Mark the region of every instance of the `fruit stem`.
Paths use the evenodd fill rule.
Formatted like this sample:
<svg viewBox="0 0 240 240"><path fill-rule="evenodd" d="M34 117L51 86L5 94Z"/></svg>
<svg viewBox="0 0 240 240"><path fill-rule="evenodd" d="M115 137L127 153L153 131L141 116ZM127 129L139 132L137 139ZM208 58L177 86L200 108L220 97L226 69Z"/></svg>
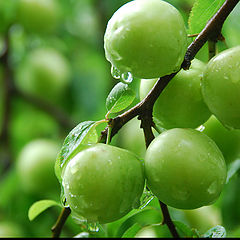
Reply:
<svg viewBox="0 0 240 240"><path fill-rule="evenodd" d="M52 233L52 238L59 238L62 228L64 225L67 219L71 212L70 208L68 207L64 207L61 212L55 224L51 229Z"/></svg>
<svg viewBox="0 0 240 240"><path fill-rule="evenodd" d="M171 233L174 238L180 238L180 237L177 231L176 230L175 226L172 221L166 204L165 204L159 200L159 202L163 215L163 219L162 224L166 224L168 227Z"/></svg>
<svg viewBox="0 0 240 240"><path fill-rule="evenodd" d="M216 55L216 41L209 40L208 43L208 60L210 60L212 58Z"/></svg>

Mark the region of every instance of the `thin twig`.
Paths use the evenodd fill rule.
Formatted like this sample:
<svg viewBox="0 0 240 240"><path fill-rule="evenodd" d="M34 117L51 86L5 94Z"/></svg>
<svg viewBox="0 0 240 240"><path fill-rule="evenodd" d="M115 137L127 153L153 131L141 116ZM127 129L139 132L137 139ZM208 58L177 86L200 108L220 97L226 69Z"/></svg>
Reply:
<svg viewBox="0 0 240 240"><path fill-rule="evenodd" d="M39 108L47 113L55 119L66 131L70 130L77 125L76 124L70 117L68 117L64 111L52 104L46 101L26 92L24 92L19 89L15 88L14 91L15 95L20 97L29 103Z"/></svg>
<svg viewBox="0 0 240 240"><path fill-rule="evenodd" d="M52 238L59 238L59 237L61 233L62 228L64 225L67 219L71 212L70 208L68 207L64 207L61 212L55 224L52 228L51 230L52 232Z"/></svg>

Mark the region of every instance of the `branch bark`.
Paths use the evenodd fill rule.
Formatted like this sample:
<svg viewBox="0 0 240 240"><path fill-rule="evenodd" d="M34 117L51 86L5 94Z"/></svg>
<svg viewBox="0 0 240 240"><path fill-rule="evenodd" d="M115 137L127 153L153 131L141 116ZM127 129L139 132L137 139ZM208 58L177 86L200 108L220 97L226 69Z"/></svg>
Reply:
<svg viewBox="0 0 240 240"><path fill-rule="evenodd" d="M59 238L62 228L64 225L67 219L71 212L70 208L68 207L64 207L61 212L54 226L53 226L51 230L52 232L52 238Z"/></svg>
<svg viewBox="0 0 240 240"><path fill-rule="evenodd" d="M11 118L11 106L13 91L13 84L11 76L11 69L10 69L8 64L9 52L9 37L8 34L5 38L4 42L5 46L3 51L0 57L0 61L3 67L3 115L2 124L0 128L0 143L2 147L0 154L1 159L2 157L3 168L3 172L7 171L11 164L12 158L10 149L9 130L9 125Z"/></svg>

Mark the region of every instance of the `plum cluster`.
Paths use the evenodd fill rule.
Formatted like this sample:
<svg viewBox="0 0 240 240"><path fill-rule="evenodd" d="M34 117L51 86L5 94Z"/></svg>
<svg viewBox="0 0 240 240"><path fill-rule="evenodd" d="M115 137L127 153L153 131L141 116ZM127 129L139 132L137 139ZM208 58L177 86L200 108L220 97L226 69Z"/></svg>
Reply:
<svg viewBox="0 0 240 240"><path fill-rule="evenodd" d="M106 58L121 74L129 73L133 76L141 79L140 96L142 100L160 77L179 71L164 90L154 105L153 114L153 120L161 131L147 148L143 161L134 153L121 148L104 144L91 144L72 158L67 165L62 175L65 195L68 204L74 213L93 222L107 223L119 219L139 204L145 183L159 200L170 206L181 209L193 209L212 204L219 198L226 181L226 161L232 161L239 155L240 133L235 129L240 129L240 110L239 106L240 94L240 47L231 48L220 53L207 63L194 59L189 70L180 70L187 47L187 34L183 19L176 8L162 0L133 0L124 5L114 13L107 26L104 39L104 46ZM235 143L226 145L228 140ZM219 141L219 136L225 139Z"/></svg>

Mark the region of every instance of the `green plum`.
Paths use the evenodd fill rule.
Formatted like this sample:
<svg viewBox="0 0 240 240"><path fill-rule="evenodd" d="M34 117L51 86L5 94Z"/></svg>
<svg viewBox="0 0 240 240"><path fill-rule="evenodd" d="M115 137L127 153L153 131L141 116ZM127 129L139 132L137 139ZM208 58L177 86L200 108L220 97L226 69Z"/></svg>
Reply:
<svg viewBox="0 0 240 240"><path fill-rule="evenodd" d="M202 92L204 100L211 111L224 126L230 129L240 129L240 110L239 106L240 94L240 45L232 48L222 51L209 61L203 75L202 82Z"/></svg>
<svg viewBox="0 0 240 240"><path fill-rule="evenodd" d="M50 194L55 194L59 193L60 188L59 183L55 175L54 168L56 158L59 151L60 147L55 141L48 139L37 139L28 143L21 151L18 156L16 165L19 178L22 187L25 192L31 194L41 196L50 196Z"/></svg>
<svg viewBox="0 0 240 240"><path fill-rule="evenodd" d="M27 31L35 33L49 33L54 31L55 30L59 20L60 12L60 8L57 0L19 0L18 3L18 20L24 27Z"/></svg>
<svg viewBox="0 0 240 240"><path fill-rule="evenodd" d="M171 238L172 236L167 226L165 225L159 224L156 224L152 225L146 226L139 230L135 236L135 238Z"/></svg>
<svg viewBox="0 0 240 240"><path fill-rule="evenodd" d="M184 58L185 53L187 49L187 36L184 21L178 10L167 2L160 0L135 0L127 3L118 9L109 20L104 37L104 46L106 59L117 69L122 73L126 73L130 72L135 78L147 78L145 79L157 78L176 71L179 70Z"/></svg>
<svg viewBox="0 0 240 240"><path fill-rule="evenodd" d="M189 70L181 70L170 82L160 95L155 104L153 110L153 115L155 123L161 127L165 129L175 128L179 127L180 128L195 128L202 124L209 118L211 114L202 97L201 90L200 80L202 76L205 65L204 63L197 59L194 59ZM146 96L157 80L158 79L147 80L142 78L140 86L140 98L141 100Z"/></svg>
<svg viewBox="0 0 240 240"><path fill-rule="evenodd" d="M97 144L93 144L88 148L80 152L69 161L63 174L63 186L66 199L74 215L79 217L83 217L90 222L108 223L117 220L125 215L138 205L143 191L145 179L143 170L143 166L137 156L129 151L113 146L99 143Z"/></svg>
<svg viewBox="0 0 240 240"><path fill-rule="evenodd" d="M183 210L184 215L190 227L193 228L197 229L199 232L203 234L204 233L211 228L216 226L217 225L222 225L222 218L221 214L220 209L212 205L208 206L205 206L197 209L189 210Z"/></svg>
<svg viewBox="0 0 240 240"><path fill-rule="evenodd" d="M203 124L203 128L202 132L207 135L215 141L219 148L222 152L225 159L227 163L229 163L233 161L238 157L239 157L240 151L240 130L233 129L233 130L228 129L222 125L220 121L213 115Z"/></svg>
<svg viewBox="0 0 240 240"><path fill-rule="evenodd" d="M59 52L53 48L36 48L31 52L27 55L25 61L21 64L19 66L16 72L16 84L22 91L33 94L41 98L44 98L51 101L54 101L61 96L68 85L70 81L70 67L69 63L65 57Z"/></svg>
<svg viewBox="0 0 240 240"><path fill-rule="evenodd" d="M136 118L134 118L122 127L118 133L117 138L118 136L118 146L122 148L126 149L133 152L138 155L138 156L143 158L145 154L146 150L146 146L145 143L143 130L140 127L140 121Z"/></svg>
<svg viewBox="0 0 240 240"><path fill-rule="evenodd" d="M225 183L227 174L225 161L221 152L213 140L206 135L194 129L190 129L174 128L163 132L153 140L146 151L145 162L145 172L148 186L158 199L169 206L180 209L193 209L214 203L220 195Z"/></svg>

